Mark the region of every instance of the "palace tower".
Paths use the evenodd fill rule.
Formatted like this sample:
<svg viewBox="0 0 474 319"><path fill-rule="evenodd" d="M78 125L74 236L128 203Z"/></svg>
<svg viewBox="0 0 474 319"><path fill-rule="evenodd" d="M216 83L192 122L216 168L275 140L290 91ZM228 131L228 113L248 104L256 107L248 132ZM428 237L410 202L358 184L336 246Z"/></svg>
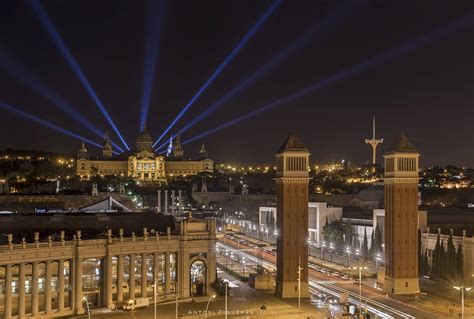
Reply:
<svg viewBox="0 0 474 319"><path fill-rule="evenodd" d="M420 155L403 133L397 139L389 151L384 155L385 161L384 189L385 197L385 260L386 264L384 286L386 292L397 294L411 294L419 292L418 265L418 183L418 161Z"/></svg>
<svg viewBox="0 0 474 319"><path fill-rule="evenodd" d="M309 175L308 171L309 159L309 152L294 133L291 133L276 154L277 162L277 175L275 179L277 188L277 226L279 234L277 240L277 262L276 295L282 298L295 298L299 296L298 285L299 270L301 283L300 292L302 297L309 297L308 280L308 249L307 245L308 231L308 187Z"/></svg>

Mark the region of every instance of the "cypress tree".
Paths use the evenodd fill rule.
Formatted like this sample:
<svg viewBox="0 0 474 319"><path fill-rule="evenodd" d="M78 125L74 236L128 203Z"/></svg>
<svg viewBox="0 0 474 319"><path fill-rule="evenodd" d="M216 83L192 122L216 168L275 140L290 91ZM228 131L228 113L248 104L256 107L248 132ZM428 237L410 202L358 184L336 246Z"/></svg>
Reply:
<svg viewBox="0 0 474 319"><path fill-rule="evenodd" d="M418 269L419 275L423 275L424 270L423 263L422 243L421 238L421 230L422 229L418 228Z"/></svg>
<svg viewBox="0 0 474 319"><path fill-rule="evenodd" d="M427 275L431 275L430 264L428 260L428 249L426 249L425 252L425 257L423 259L423 263L424 273Z"/></svg>
<svg viewBox="0 0 474 319"><path fill-rule="evenodd" d="M462 281L464 277L463 257L462 245L461 242L458 246L458 250L456 256L456 271L457 279L458 281Z"/></svg>
<svg viewBox="0 0 474 319"><path fill-rule="evenodd" d="M450 233L447 244L446 258L446 275L448 279L455 279L457 271L456 270L457 258L455 250L455 246L454 246L452 233Z"/></svg>
<svg viewBox="0 0 474 319"><path fill-rule="evenodd" d="M446 254L447 256L444 243L444 240L441 240L440 248L440 252L438 262L439 272L439 276L442 278L447 278L446 273Z"/></svg>
<svg viewBox="0 0 474 319"><path fill-rule="evenodd" d="M432 265L431 269L432 273L434 276L438 276L439 274L439 266L440 248L440 236L438 233L437 239L434 250L433 249Z"/></svg>
<svg viewBox="0 0 474 319"><path fill-rule="evenodd" d="M375 228L373 228L371 235L371 245L369 251L370 256L374 259L375 259L376 253L375 236Z"/></svg>
<svg viewBox="0 0 474 319"><path fill-rule="evenodd" d="M367 235L366 228L364 228L364 236L361 250L361 254L363 258L367 258L368 256L368 240Z"/></svg>
<svg viewBox="0 0 474 319"><path fill-rule="evenodd" d="M344 230L345 240L344 244L349 247L352 248L352 236L353 238L352 227L350 220L349 222L345 224Z"/></svg>
<svg viewBox="0 0 474 319"><path fill-rule="evenodd" d="M383 237L382 231L377 223L375 230L375 238L377 246L376 247L376 252L382 252L382 246L383 240L382 235Z"/></svg>

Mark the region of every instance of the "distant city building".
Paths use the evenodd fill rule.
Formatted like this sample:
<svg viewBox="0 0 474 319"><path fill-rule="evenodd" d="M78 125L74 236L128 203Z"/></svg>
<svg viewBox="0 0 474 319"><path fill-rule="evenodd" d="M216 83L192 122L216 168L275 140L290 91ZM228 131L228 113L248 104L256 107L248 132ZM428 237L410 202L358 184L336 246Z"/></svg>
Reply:
<svg viewBox="0 0 474 319"><path fill-rule="evenodd" d="M342 218L343 211L342 207L328 207L327 203L315 202L308 202L308 239L315 243L319 243L323 241L322 229L326 223L326 222L331 223ZM277 207L259 207L259 227L270 227L272 228L276 225L268 225L268 221L272 221L276 222L277 218Z"/></svg>
<svg viewBox="0 0 474 319"><path fill-rule="evenodd" d="M180 136L176 137L171 156L167 157L157 154L153 148L153 139L145 126L143 130L139 135L136 142L136 149L113 156L112 150L112 146L107 132L105 138L102 156L90 156L83 143L77 154L76 171L77 175L83 177L89 177L96 174L101 175L116 175L133 177L138 180L149 181L165 181L167 177L194 175L204 172L213 172L213 161L209 158L206 150L202 144L199 160L188 160L184 158L184 151L182 146Z"/></svg>

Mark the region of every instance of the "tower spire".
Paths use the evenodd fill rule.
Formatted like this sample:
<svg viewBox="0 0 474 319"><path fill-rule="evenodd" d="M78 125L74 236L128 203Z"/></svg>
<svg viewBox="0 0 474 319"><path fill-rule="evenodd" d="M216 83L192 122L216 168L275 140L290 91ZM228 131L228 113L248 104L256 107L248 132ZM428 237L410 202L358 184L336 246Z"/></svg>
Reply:
<svg viewBox="0 0 474 319"><path fill-rule="evenodd" d="M375 129L375 114L373 117L373 134L372 139L365 139L365 143L368 144L370 144L372 148L372 163L373 165L376 164L377 159L376 156L376 149L378 145L379 144L383 143L383 139L378 139L376 138Z"/></svg>
<svg viewBox="0 0 474 319"><path fill-rule="evenodd" d="M373 139L375 139L375 114L373 117Z"/></svg>

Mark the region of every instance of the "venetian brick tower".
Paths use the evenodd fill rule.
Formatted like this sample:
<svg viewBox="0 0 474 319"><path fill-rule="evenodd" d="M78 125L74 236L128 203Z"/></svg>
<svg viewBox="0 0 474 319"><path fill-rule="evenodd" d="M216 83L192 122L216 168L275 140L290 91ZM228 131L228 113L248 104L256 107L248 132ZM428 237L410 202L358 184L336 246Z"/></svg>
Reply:
<svg viewBox="0 0 474 319"><path fill-rule="evenodd" d="M309 297L308 282L308 249L306 245L308 236L308 188L309 174L307 169L309 161L309 152L294 133L291 133L276 154L277 164L276 186L277 190L277 225L279 233L277 240L277 262L276 295L282 298L298 298L298 268L301 264L301 297Z"/></svg>
<svg viewBox="0 0 474 319"><path fill-rule="evenodd" d="M384 290L389 293L400 294L411 294L419 292L418 263L418 240L417 236L418 228L418 162L420 154L402 132L389 151L384 155L385 161L384 189L385 203L385 256L386 266L385 271Z"/></svg>

